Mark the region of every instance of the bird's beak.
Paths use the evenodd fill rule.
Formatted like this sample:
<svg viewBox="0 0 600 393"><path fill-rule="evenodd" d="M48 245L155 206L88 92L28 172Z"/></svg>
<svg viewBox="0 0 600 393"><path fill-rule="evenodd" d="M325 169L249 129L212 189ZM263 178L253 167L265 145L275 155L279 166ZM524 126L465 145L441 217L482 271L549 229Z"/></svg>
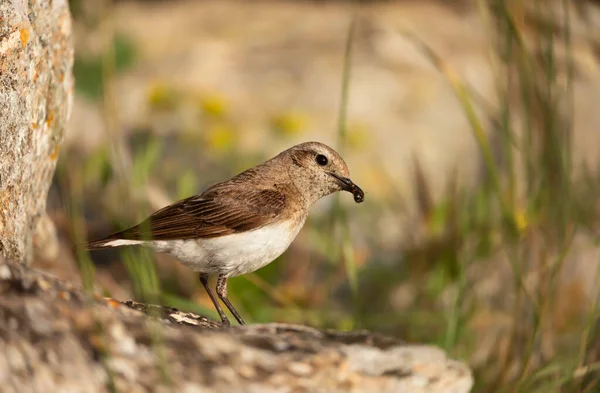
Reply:
<svg viewBox="0 0 600 393"><path fill-rule="evenodd" d="M353 183L351 179L341 176L333 172L328 172L328 174L335 178L343 190L352 193L354 197L355 203L362 203L364 200L364 193L362 189L354 183Z"/></svg>

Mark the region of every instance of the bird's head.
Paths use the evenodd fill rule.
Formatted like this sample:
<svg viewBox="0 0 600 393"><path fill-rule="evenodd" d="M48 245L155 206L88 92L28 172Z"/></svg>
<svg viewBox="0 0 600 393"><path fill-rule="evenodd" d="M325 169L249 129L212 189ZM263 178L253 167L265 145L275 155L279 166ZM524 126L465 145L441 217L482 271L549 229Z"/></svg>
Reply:
<svg viewBox="0 0 600 393"><path fill-rule="evenodd" d="M364 193L349 177L349 171L347 165L340 155L332 148L322 143L316 142L307 142L295 146L281 153L287 161L289 160L290 175L297 188L303 193L306 200L311 204L315 202L322 197L338 191L346 191L352 193L356 202L361 203L364 199Z"/></svg>

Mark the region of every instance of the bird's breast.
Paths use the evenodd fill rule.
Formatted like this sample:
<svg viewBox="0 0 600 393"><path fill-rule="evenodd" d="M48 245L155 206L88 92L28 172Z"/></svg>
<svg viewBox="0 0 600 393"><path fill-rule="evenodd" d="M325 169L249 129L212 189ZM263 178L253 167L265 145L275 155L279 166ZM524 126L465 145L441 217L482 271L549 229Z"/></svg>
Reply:
<svg viewBox="0 0 600 393"><path fill-rule="evenodd" d="M285 220L264 226L254 230L211 238L177 240L154 242L153 247L156 251L163 252L170 254L186 265L196 271L211 274L224 274L229 277L241 275L257 270L271 262L283 253L295 238L304 224L305 217L295 220Z"/></svg>

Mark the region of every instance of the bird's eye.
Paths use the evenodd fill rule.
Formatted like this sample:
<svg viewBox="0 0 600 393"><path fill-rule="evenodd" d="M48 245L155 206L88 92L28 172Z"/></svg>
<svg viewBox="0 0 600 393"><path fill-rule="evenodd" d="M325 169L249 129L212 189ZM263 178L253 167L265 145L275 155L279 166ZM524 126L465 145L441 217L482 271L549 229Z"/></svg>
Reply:
<svg viewBox="0 0 600 393"><path fill-rule="evenodd" d="M328 160L326 156L321 154L318 154L316 157L316 161L320 166L324 166L328 164Z"/></svg>

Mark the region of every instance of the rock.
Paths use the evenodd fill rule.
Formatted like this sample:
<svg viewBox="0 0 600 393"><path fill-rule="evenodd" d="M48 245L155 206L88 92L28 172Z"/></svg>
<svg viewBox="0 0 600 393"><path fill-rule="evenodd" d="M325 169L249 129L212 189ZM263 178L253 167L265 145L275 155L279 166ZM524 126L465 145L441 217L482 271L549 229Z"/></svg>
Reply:
<svg viewBox="0 0 600 393"><path fill-rule="evenodd" d="M48 228L49 219L42 225L37 224L45 214L47 192L52 179L65 127L71 108L73 81L72 75L73 51L71 32L71 22L67 0L25 2L21 0L1 0L0 5L0 120L0 212L0 255L20 261L31 259L33 239L36 235L52 249L56 245L46 236L55 232Z"/></svg>
<svg viewBox="0 0 600 393"><path fill-rule="evenodd" d="M308 327L276 323L227 328L204 317L166 307L88 296L78 288L20 264L0 261L0 351L11 356L0 357L0 384L6 392L63 391L76 392L107 392L112 390L136 392L163 391L202 392L286 392L299 391L322 392L437 392L458 393L470 391L473 381L469 368L461 362L449 359L440 349L430 346L406 344L394 339L365 331L350 332L322 331Z"/></svg>

